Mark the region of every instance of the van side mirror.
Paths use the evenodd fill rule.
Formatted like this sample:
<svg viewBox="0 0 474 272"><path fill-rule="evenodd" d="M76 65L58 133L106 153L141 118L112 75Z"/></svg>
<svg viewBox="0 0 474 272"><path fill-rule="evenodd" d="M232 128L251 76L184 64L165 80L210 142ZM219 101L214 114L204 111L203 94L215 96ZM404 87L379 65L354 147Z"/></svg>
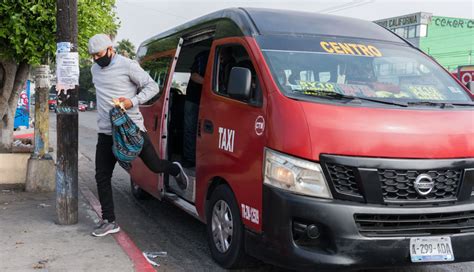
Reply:
<svg viewBox="0 0 474 272"><path fill-rule="evenodd" d="M233 67L230 73L230 75L227 89L227 93L233 98L241 100L250 100L251 80L252 80L251 76L251 72L248 68L238 67Z"/></svg>

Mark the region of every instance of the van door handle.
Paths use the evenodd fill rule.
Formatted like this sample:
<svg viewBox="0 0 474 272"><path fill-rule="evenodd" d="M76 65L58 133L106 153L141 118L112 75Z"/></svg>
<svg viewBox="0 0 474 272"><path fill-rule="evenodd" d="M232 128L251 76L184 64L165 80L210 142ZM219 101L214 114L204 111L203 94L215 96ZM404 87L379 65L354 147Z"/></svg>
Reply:
<svg viewBox="0 0 474 272"><path fill-rule="evenodd" d="M212 134L213 132L213 125L212 121L206 119L205 121L204 119L204 132L207 133Z"/></svg>

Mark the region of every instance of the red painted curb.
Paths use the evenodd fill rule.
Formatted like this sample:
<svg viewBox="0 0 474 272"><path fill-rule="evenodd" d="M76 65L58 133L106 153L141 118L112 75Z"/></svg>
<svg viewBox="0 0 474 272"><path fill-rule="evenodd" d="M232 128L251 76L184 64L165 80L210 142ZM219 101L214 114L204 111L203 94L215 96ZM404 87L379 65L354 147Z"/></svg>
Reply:
<svg viewBox="0 0 474 272"><path fill-rule="evenodd" d="M30 133L26 134L19 134L13 136L15 137L13 138L18 139L33 138L34 137L34 133Z"/></svg>
<svg viewBox="0 0 474 272"><path fill-rule="evenodd" d="M118 233L112 235L116 241L132 261L134 265L135 271L140 272L154 272L157 270L146 260L141 251L130 238L123 229ZM81 186L80 189L81 193L86 199L100 218L101 216L101 207L100 203L93 193L85 186Z"/></svg>

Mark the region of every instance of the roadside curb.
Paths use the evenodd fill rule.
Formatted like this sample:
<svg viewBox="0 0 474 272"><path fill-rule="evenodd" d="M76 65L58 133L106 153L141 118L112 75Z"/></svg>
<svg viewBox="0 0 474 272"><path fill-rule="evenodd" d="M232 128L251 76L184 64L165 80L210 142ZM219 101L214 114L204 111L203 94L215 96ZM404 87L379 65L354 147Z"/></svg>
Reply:
<svg viewBox="0 0 474 272"><path fill-rule="evenodd" d="M123 229L117 233L112 235L116 241L132 261L136 272L155 272L156 270L145 258L140 250L126 233ZM88 188L84 186L80 186L80 192L100 218L101 216L101 206L99 200L95 196Z"/></svg>
<svg viewBox="0 0 474 272"><path fill-rule="evenodd" d="M14 138L17 139L23 139L32 138L34 137L34 133L27 133L25 134L20 134L14 135Z"/></svg>

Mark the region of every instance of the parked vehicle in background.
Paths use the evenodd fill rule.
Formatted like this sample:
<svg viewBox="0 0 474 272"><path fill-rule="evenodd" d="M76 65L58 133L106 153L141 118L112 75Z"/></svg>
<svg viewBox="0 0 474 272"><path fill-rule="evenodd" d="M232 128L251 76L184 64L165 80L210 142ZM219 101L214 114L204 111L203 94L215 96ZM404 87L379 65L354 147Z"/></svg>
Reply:
<svg viewBox="0 0 474 272"><path fill-rule="evenodd" d="M81 111L86 111L88 108L87 102L85 101L78 101L78 110Z"/></svg>
<svg viewBox="0 0 474 272"><path fill-rule="evenodd" d="M48 100L48 106L50 111L52 111L56 112L57 104L57 95L55 94L51 94L50 92Z"/></svg>
<svg viewBox="0 0 474 272"><path fill-rule="evenodd" d="M462 66L459 66L455 72L451 73L458 79L474 93L473 87L474 77L474 65L466 65Z"/></svg>
<svg viewBox="0 0 474 272"><path fill-rule="evenodd" d="M140 108L149 137L161 158L176 161L183 157L183 138L185 93L178 81L187 82L196 56L209 51L198 111L195 168L186 169L191 181L186 190L181 190L169 176L153 174L139 158L134 161L131 173L131 191L138 199L149 193L159 199L166 199L207 224L207 237L212 257L224 268L240 267L248 254L278 266L307 271L389 267L421 263L474 261L474 123L474 97L437 63L417 48L375 23L337 16L291 11L240 8L222 10L194 20L151 38L138 48L138 59L143 67L159 85L161 92Z"/></svg>

